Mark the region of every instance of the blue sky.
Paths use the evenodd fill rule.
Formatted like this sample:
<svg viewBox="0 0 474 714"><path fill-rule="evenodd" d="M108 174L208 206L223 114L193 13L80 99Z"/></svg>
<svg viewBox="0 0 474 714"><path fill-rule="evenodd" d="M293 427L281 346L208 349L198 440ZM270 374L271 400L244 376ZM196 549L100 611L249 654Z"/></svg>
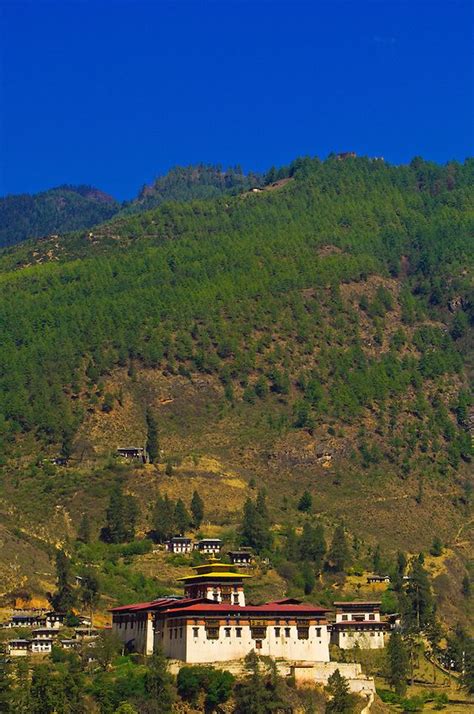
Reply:
<svg viewBox="0 0 474 714"><path fill-rule="evenodd" d="M122 199L133 197L141 186L174 165L199 162L240 163L244 169L264 170L306 154L324 157L331 151L354 150L361 154L380 155L398 164L418 155L440 162L472 156L474 139L472 37L472 2L452 0L352 0L303 1L251 0L148 0L77 0L45 1L0 0L0 87L0 194L38 191L62 183L91 183Z"/></svg>

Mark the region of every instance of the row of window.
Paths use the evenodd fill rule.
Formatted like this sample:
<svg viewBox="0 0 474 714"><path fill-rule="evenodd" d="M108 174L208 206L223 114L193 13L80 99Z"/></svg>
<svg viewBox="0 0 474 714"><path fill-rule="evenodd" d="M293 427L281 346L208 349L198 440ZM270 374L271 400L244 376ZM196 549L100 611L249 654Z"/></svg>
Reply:
<svg viewBox="0 0 474 714"><path fill-rule="evenodd" d="M250 628L252 639L262 639L266 638L267 632L267 627L259 627L257 628ZM281 637L283 633L285 637L290 638L291 636L291 627L274 627L274 633L275 637ZM206 639L219 639L220 627L206 627ZM242 627L237 627L233 628L229 627L224 627L224 635L226 638L230 638L232 634L232 629L234 629L236 638L242 638ZM299 627L297 630L297 635L298 639L309 639L309 627ZM200 629L199 627L193 627L193 637L198 639ZM315 630L316 637L321 637L321 627L316 627Z"/></svg>
<svg viewBox="0 0 474 714"><path fill-rule="evenodd" d="M351 619L353 619L351 615L347 614L343 614L341 617L342 621L347 621ZM368 620L373 621L375 620L375 614L369 614L368 616ZM354 619L358 619L359 617L360 616L356 615L355 614ZM362 616L360 619L364 619Z"/></svg>

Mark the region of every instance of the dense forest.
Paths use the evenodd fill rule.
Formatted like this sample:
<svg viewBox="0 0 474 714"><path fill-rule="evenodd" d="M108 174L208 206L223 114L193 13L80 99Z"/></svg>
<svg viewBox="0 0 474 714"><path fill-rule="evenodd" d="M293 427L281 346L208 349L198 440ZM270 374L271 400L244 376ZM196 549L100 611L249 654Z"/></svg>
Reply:
<svg viewBox="0 0 474 714"><path fill-rule="evenodd" d="M75 186L65 185L36 194L8 195L0 199L0 246L9 246L30 238L40 237L49 234L55 234L88 227L107 220L113 216L119 208L119 203L110 196L90 186Z"/></svg>
<svg viewBox="0 0 474 714"><path fill-rule="evenodd" d="M0 198L0 247L13 245L30 238L34 238L92 227L108 220L118 213L128 214L146 211L169 201L185 201L214 198L224 195L238 193L264 184L266 177L253 173L244 175L240 166L225 169L217 165L199 165L172 168L168 173L155 179L152 184L143 186L136 198L122 204L106 193L90 186L79 186L65 185L35 194L8 195Z"/></svg>
<svg viewBox="0 0 474 714"><path fill-rule="evenodd" d="M155 179L152 184L143 186L137 198L124 204L124 211L129 212L138 212L155 208L167 201L184 201L215 198L225 194L234 194L263 184L265 177L253 172L245 175L240 166L227 168L217 165L198 164L182 167L174 167L166 174Z"/></svg>
<svg viewBox="0 0 474 714"><path fill-rule="evenodd" d="M474 161L442 167L415 159L410 166L392 167L380 161L329 158L325 163L303 158L279 173L291 179L283 188L205 202L171 203L153 211L114 220L90 234L77 233L61 239L57 255L49 243L28 245L4 256L1 280L3 341L1 346L0 407L4 437L33 430L44 439L69 444L82 415L82 402L70 399L116 366L137 363L182 374L209 373L217 375L229 401L260 399L268 393L289 396L288 425L309 430L328 416L351 423L366 408L378 408L381 418L396 423L400 396L412 395L412 410L425 416L415 439L439 468L455 467L460 458L469 458L470 439L466 433L468 401L463 374L472 308L468 268L472 259ZM380 283L374 294L364 294L363 284L373 275L399 279L397 296ZM357 307L342 299L343 285L350 283L362 285ZM446 374L460 387L447 406L440 391ZM371 340L363 339L361 314L367 318ZM392 314L400 313L400 328L391 332ZM365 460L381 458L364 443ZM405 444L393 445L403 463ZM446 408L453 408L457 419L453 422Z"/></svg>

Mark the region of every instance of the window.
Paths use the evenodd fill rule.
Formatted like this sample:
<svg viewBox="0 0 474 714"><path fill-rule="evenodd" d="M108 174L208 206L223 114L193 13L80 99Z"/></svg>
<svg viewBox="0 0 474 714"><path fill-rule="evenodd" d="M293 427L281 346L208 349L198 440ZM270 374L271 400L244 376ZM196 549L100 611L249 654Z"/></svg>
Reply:
<svg viewBox="0 0 474 714"><path fill-rule="evenodd" d="M275 626L274 631L276 637L280 637L280 632L281 628L280 627L276 627Z"/></svg>
<svg viewBox="0 0 474 714"><path fill-rule="evenodd" d="M169 634L170 640L173 639L173 631L170 627Z"/></svg>
<svg viewBox="0 0 474 714"><path fill-rule="evenodd" d="M256 650L261 650L262 648L262 641L260 640L256 640L255 645Z"/></svg>
<svg viewBox="0 0 474 714"><path fill-rule="evenodd" d="M371 637L374 637L375 635L374 631L373 633L372 631L370 634Z"/></svg>
<svg viewBox="0 0 474 714"><path fill-rule="evenodd" d="M291 632L291 628L290 627L286 627L284 628L285 630L285 637L290 637Z"/></svg>
<svg viewBox="0 0 474 714"><path fill-rule="evenodd" d="M348 619L348 615L347 614L343 614L342 616L342 620L345 621L349 620Z"/></svg>
<svg viewBox="0 0 474 714"><path fill-rule="evenodd" d="M373 620L371 621L375 620L375 614L369 614L369 620Z"/></svg>
<svg viewBox="0 0 474 714"><path fill-rule="evenodd" d="M231 634L231 628L229 627L225 627L224 629L226 638L230 638Z"/></svg>
<svg viewBox="0 0 474 714"><path fill-rule="evenodd" d="M309 637L309 627L298 627L297 630L297 635L299 640L308 639Z"/></svg>
<svg viewBox="0 0 474 714"><path fill-rule="evenodd" d="M236 627L235 630L236 636L237 638L241 638L242 634L242 628L240 627Z"/></svg>
<svg viewBox="0 0 474 714"><path fill-rule="evenodd" d="M199 635L199 627L193 627L193 637L197 638Z"/></svg>
<svg viewBox="0 0 474 714"><path fill-rule="evenodd" d="M183 629L184 628L180 627L179 634L180 638L184 637L183 636Z"/></svg>
<svg viewBox="0 0 474 714"><path fill-rule="evenodd" d="M206 628L206 633L207 639L215 640L219 639L219 628L217 627L210 627Z"/></svg>
<svg viewBox="0 0 474 714"><path fill-rule="evenodd" d="M321 627L316 627L316 635L317 637L321 637Z"/></svg>
<svg viewBox="0 0 474 714"><path fill-rule="evenodd" d="M238 594L234 594L233 597L233 603L234 605L238 605L239 603L239 598Z"/></svg>
<svg viewBox="0 0 474 714"><path fill-rule="evenodd" d="M251 627L251 637L254 639L262 639L266 637L266 627L262 627L258 626L259 627Z"/></svg>

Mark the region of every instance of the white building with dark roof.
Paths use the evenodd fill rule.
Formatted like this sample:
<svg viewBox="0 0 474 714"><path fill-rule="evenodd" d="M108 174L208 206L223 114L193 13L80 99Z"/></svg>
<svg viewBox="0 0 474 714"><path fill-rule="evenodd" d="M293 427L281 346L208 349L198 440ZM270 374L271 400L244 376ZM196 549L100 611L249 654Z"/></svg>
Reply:
<svg viewBox="0 0 474 714"><path fill-rule="evenodd" d="M385 647L385 636L391 629L390 623L380 618L380 601L353 601L351 602L335 602L336 614L336 621L331 626L331 642L342 649L352 649L356 644L363 649L379 649Z"/></svg>

